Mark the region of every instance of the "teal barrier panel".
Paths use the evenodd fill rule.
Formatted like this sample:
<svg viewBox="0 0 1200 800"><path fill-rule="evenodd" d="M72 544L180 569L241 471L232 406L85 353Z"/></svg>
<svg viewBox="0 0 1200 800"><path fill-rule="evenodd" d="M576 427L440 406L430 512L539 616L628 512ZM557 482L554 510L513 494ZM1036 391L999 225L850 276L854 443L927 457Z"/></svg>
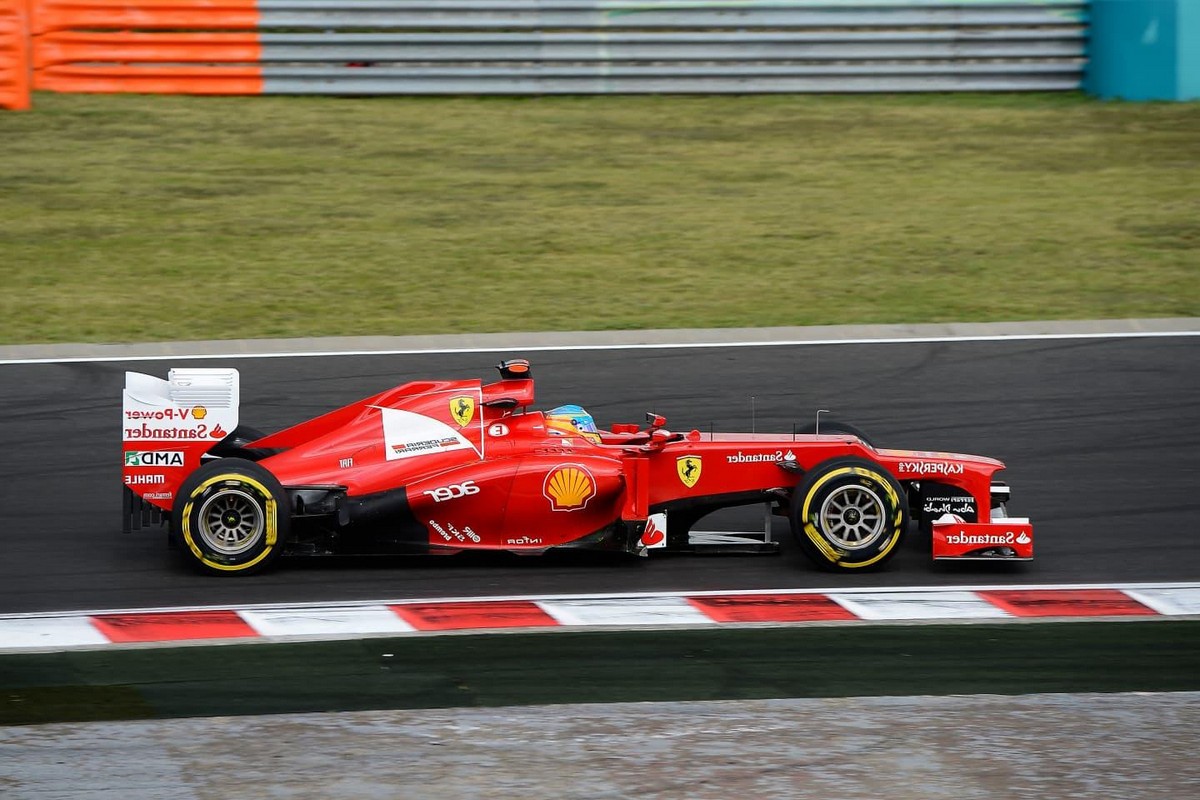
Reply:
<svg viewBox="0 0 1200 800"><path fill-rule="evenodd" d="M1091 0L1089 59L1084 81L1084 90L1099 97L1133 100L1200 100L1200 0Z"/></svg>

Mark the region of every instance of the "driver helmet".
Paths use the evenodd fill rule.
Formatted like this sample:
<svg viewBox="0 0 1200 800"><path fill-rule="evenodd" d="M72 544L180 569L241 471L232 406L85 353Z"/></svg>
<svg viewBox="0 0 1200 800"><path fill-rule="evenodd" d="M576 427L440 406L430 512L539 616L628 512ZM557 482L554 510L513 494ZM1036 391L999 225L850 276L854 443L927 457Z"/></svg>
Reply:
<svg viewBox="0 0 1200 800"><path fill-rule="evenodd" d="M597 443L601 441L599 431L591 414L577 404L561 405L545 413L545 424L548 434L556 436L581 436Z"/></svg>

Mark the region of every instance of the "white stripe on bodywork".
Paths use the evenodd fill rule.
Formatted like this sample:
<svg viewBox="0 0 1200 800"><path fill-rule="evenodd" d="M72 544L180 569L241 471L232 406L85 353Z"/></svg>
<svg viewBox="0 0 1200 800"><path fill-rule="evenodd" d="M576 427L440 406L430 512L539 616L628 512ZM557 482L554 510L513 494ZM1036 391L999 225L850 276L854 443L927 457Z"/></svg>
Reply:
<svg viewBox="0 0 1200 800"><path fill-rule="evenodd" d="M472 449L482 458L482 451L460 433L439 420L407 410L373 406L380 409L386 457L388 461L439 454L462 449ZM409 449L413 443L450 442Z"/></svg>

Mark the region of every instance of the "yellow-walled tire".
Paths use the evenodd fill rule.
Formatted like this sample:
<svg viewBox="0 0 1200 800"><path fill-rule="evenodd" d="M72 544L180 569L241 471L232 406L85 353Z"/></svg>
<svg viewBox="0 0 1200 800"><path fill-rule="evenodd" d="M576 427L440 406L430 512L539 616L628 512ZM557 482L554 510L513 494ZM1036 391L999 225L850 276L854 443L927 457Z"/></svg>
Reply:
<svg viewBox="0 0 1200 800"><path fill-rule="evenodd" d="M879 568L896 553L908 525L907 502L903 488L883 467L862 457L834 458L817 465L807 472L793 494L791 512L792 530L802 549L818 566L837 571L863 571Z"/></svg>
<svg viewBox="0 0 1200 800"><path fill-rule="evenodd" d="M286 493L276 478L266 469L253 462L236 458L223 458L203 465L184 481L177 497L172 518L172 535L176 537L184 556L202 571L222 575L246 575L262 570L277 558L287 540L290 518Z"/></svg>

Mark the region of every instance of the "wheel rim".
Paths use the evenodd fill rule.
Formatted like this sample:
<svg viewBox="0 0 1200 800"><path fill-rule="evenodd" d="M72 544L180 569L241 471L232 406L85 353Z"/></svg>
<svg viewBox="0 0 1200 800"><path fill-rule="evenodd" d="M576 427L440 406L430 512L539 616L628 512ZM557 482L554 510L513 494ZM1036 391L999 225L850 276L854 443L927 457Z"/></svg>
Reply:
<svg viewBox="0 0 1200 800"><path fill-rule="evenodd" d="M241 489L223 489L205 500L200 509L198 517L198 532L204 543L213 550L224 555L231 556L243 553L252 547L261 537L265 528L264 519L260 506L253 496Z"/></svg>
<svg viewBox="0 0 1200 800"><path fill-rule="evenodd" d="M871 545L884 534L886 523L886 506L880 496L870 488L859 485L850 485L837 488L822 503L819 514L820 529L833 544L846 549L859 549Z"/></svg>

